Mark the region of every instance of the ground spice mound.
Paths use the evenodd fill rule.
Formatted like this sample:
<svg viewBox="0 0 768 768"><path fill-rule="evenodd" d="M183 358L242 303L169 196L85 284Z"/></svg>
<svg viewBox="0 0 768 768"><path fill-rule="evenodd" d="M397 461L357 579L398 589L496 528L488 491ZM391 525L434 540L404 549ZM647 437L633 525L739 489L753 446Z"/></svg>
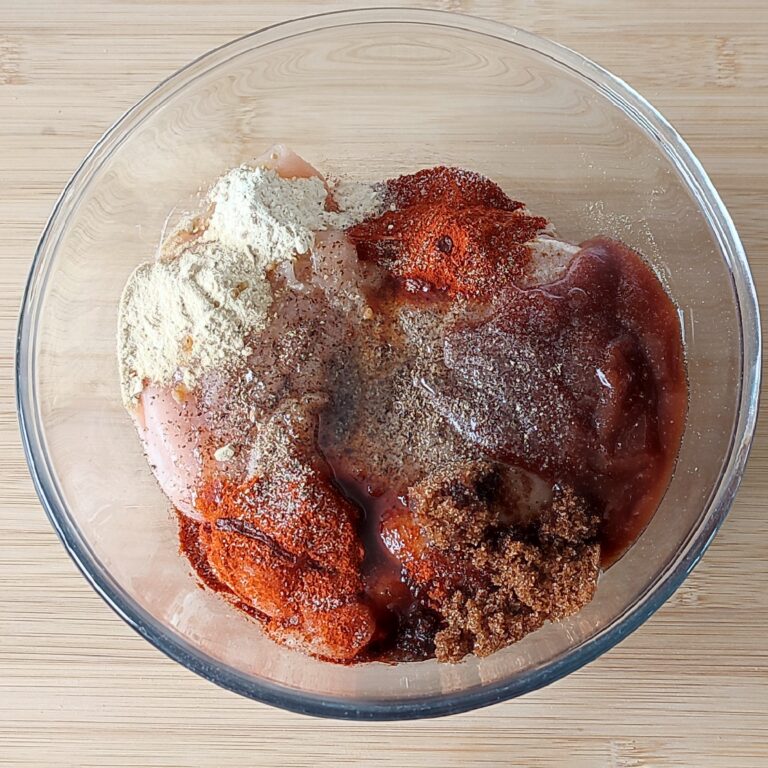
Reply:
<svg viewBox="0 0 768 768"><path fill-rule="evenodd" d="M387 212L378 218L361 224L349 230L348 235L356 245L360 259L377 262L402 281L407 290L414 292L432 290L442 291L451 296L459 293L474 297L488 296L496 285L514 283L524 275L532 254L527 244L547 226L546 219L528 215L521 211L509 212L477 206L461 208L442 202L416 204L400 211Z"/></svg>
<svg viewBox="0 0 768 768"><path fill-rule="evenodd" d="M236 596L270 618L269 632L288 643L297 642L322 657L342 661L351 659L365 647L375 630L371 611L362 601L361 565L364 551L356 533L357 510L340 494L304 454L281 417L264 427L274 434L259 436L273 453L262 465L264 471L238 486L219 478L208 484L199 495L198 506L207 523L199 535L212 571Z"/></svg>
<svg viewBox="0 0 768 768"><path fill-rule="evenodd" d="M363 222L347 230L347 234L356 246L359 258L378 263L400 280L408 291L440 291L452 296L458 293L473 297L488 296L500 285L518 282L525 272L531 257L530 242L548 228L546 218L529 215L519 203L510 199L493 182L477 174L450 168L439 167L396 179L388 183L387 199L392 199L391 209L380 216Z"/></svg>
<svg viewBox="0 0 768 768"><path fill-rule="evenodd" d="M438 660L456 662L469 653L485 656L517 640L551 620L561 619L578 611L593 597L599 571L598 513L570 488L556 487L548 504L537 515L524 515L526 489L519 476L503 465L483 461L464 464L434 474L408 491L409 511L398 513L385 522L385 536L401 561L410 586L424 596L429 607L441 617L441 628L435 635L435 650Z"/></svg>
<svg viewBox="0 0 768 768"><path fill-rule="evenodd" d="M480 206L506 211L512 211L522 208L523 204L508 197L496 183L476 172L454 167L438 166L433 168L423 169L413 174L405 175L389 180L386 184L385 201L401 209L423 202L440 200L447 205L458 207Z"/></svg>

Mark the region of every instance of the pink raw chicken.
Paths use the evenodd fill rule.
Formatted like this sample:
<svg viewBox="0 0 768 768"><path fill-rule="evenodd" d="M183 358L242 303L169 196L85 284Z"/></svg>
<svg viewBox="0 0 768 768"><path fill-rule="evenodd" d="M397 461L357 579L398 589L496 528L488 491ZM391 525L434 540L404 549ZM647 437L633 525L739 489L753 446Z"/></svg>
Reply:
<svg viewBox="0 0 768 768"><path fill-rule="evenodd" d="M172 388L149 384L141 394L139 406L134 417L137 429L143 442L148 462L163 491L177 509L185 514L200 519L194 508L194 486L202 471L203 455L200 449L203 438L203 424L196 398L190 395L183 399Z"/></svg>

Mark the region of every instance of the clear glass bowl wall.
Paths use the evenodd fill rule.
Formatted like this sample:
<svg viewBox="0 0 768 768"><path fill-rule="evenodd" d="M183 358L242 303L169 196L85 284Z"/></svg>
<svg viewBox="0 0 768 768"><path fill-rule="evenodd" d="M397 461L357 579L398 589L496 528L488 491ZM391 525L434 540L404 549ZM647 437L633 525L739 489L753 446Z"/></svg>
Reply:
<svg viewBox="0 0 768 768"><path fill-rule="evenodd" d="M40 244L24 305L19 338L18 395L25 442L40 496L64 542L90 581L124 618L163 651L200 674L249 696L300 711L346 717L413 717L465 710L534 689L585 663L620 640L665 600L700 556L730 505L746 458L757 406L759 340L754 293L744 255L728 215L694 157L665 121L627 86L576 54L528 34L490 22L434 12L387 10L331 14L273 27L212 52L163 83L111 130L86 160L63 195ZM690 411L677 471L656 517L630 551L601 577L595 601L570 620L548 626L503 652L450 667L430 663L333 667L278 646L261 636L258 627L197 586L186 561L177 554L176 525L148 469L130 420L120 403L115 355L116 316L121 289L136 264L153 257L167 219L198 207L201 194L224 169L249 160L275 141L284 141L324 171L362 179L380 179L439 163L474 168L498 181L510 195L551 218L564 238L577 242L603 232L629 243L649 257L678 304L689 363Z"/></svg>

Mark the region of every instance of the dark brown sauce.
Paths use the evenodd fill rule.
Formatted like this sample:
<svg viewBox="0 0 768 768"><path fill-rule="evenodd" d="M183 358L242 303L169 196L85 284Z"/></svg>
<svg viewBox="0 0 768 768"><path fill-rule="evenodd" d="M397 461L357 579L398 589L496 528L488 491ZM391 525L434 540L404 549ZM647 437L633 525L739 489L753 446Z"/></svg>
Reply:
<svg viewBox="0 0 768 768"><path fill-rule="evenodd" d="M380 535L382 521L389 510L405 507L405 500L392 490L381 493L376 492L366 480L356 478L326 454L326 460L332 475L332 481L344 497L353 503L360 511L359 534L365 553L362 568L362 577L367 602L375 612L378 632L366 650L366 659L391 662L408 661L429 658L434 655L434 636L439 624L436 615L414 597L403 579L402 566L386 547Z"/></svg>

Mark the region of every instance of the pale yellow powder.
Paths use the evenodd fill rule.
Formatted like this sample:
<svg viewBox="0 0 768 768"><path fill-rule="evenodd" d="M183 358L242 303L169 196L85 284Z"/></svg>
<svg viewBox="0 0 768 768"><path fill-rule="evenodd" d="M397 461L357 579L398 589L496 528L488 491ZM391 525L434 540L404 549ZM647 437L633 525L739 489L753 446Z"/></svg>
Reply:
<svg viewBox="0 0 768 768"><path fill-rule="evenodd" d="M247 354L243 331L262 327L271 301L269 285L262 279L253 279L256 273L253 256L213 242L198 243L173 260L140 265L129 279L122 296L119 318L118 347L123 399L128 406L141 391L145 381L165 384L177 379L191 389L195 386L201 373L239 355Z"/></svg>
<svg viewBox="0 0 768 768"><path fill-rule="evenodd" d="M206 225L193 218L169 236L161 261L140 265L129 278L121 299L118 333L118 352L123 400L131 408L146 383L167 384L177 380L194 389L204 371L224 365L229 360L248 353L245 336L263 329L272 299L267 273L276 265L311 249L316 231L332 228L345 228L381 211L381 190L368 184L342 182L333 189L340 211L332 213L325 208L327 191L321 179L284 179L271 169L240 167L229 171L214 185L209 196L210 214Z"/></svg>

